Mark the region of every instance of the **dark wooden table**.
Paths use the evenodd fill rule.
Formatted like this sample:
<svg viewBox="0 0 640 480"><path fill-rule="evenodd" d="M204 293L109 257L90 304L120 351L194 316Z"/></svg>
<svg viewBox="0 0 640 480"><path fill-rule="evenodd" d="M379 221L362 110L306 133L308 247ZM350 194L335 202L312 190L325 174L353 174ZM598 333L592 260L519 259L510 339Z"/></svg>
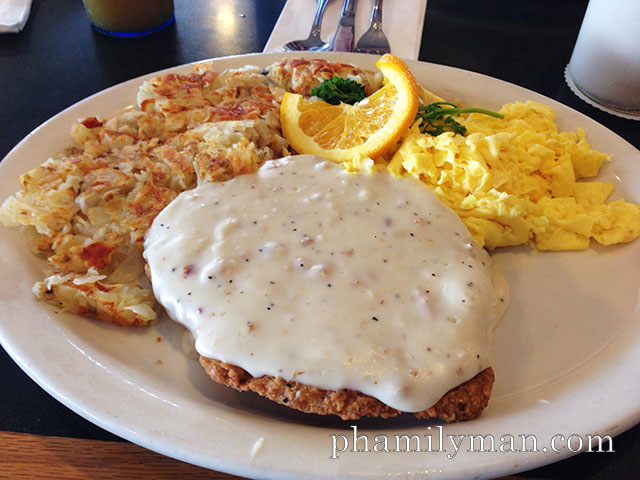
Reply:
<svg viewBox="0 0 640 480"><path fill-rule="evenodd" d="M262 51L285 0L229 0L207 1L175 0L177 23L152 36L133 40L110 39L91 30L80 0L34 0L29 21L22 33L0 35L0 159L32 130L58 112L84 98L122 81L164 68L208 58ZM579 0L520 2L505 0L457 0L429 0L419 60L458 67L487 74L542 93L590 116L640 149L640 123L611 116L588 105L573 95L564 82L563 71L570 57L587 1ZM160 456L124 441L86 421L56 401L27 377L0 348L0 478L178 478L231 478L224 474L211 472ZM636 427L614 439L615 453L585 454L524 474L520 477L583 479L639 478L640 427ZM233 15L240 20L228 25L220 24L225 15ZM389 0L384 8L392 8L393 2Z"/></svg>

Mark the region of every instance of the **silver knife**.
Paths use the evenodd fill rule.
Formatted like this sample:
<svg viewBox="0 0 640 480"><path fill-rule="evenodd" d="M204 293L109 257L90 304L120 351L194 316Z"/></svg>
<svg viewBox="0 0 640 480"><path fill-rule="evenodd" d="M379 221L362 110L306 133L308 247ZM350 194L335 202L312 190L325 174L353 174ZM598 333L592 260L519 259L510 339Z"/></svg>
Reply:
<svg viewBox="0 0 640 480"><path fill-rule="evenodd" d="M333 51L340 51L349 52L353 51L354 35L354 21L357 3L357 0L344 0L338 27L334 36L333 42Z"/></svg>

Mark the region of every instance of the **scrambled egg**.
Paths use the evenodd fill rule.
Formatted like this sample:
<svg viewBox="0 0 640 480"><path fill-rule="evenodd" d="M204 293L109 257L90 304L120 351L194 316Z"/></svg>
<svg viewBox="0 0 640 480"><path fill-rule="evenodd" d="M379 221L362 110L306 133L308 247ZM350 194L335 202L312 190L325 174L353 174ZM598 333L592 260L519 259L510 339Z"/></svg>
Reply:
<svg viewBox="0 0 640 480"><path fill-rule="evenodd" d="M462 121L467 129L467 136L444 133L436 137L421 134L415 124L386 167L395 176L414 175L432 188L441 200L456 211L479 244L488 248L523 244L532 239L539 250L567 250L587 248L592 238L603 245L632 241L640 235L640 206L621 200L604 203L614 189L610 183L575 181L582 178L595 176L608 156L591 148L582 129L575 132L559 132L554 121L555 113L550 107L534 102L515 102L502 107L503 120L479 114L472 114ZM349 164L348 169L372 168L359 159Z"/></svg>

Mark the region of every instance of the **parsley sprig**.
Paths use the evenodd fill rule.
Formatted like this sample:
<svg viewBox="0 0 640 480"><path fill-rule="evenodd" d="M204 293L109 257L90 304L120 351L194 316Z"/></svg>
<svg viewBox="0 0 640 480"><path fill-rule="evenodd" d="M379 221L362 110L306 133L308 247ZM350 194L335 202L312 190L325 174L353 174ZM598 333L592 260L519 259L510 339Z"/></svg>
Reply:
<svg viewBox="0 0 640 480"><path fill-rule="evenodd" d="M366 97L365 89L363 85L354 80L342 78L337 76L332 76L332 78L323 82L320 86L312 89L311 94L333 105L337 105L341 103L354 104L362 100Z"/></svg>
<svg viewBox="0 0 640 480"><path fill-rule="evenodd" d="M457 134L466 135L466 127L457 121L454 117L464 113L479 113L492 116L496 118L503 119L505 116L497 112L479 108L461 108L452 102L434 102L424 106L419 106L415 121L421 119L420 132L436 136L446 131L451 131Z"/></svg>

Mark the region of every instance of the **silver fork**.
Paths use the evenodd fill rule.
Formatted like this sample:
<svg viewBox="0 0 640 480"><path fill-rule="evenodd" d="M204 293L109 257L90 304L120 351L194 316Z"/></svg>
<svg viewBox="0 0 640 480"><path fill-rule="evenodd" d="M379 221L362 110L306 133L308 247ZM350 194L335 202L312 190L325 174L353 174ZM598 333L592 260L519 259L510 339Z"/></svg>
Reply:
<svg viewBox="0 0 640 480"><path fill-rule="evenodd" d="M390 48L389 43L382 29L382 8L383 0L376 0L373 6L369 28L358 41L356 45L355 52L381 55L386 53L390 53Z"/></svg>

